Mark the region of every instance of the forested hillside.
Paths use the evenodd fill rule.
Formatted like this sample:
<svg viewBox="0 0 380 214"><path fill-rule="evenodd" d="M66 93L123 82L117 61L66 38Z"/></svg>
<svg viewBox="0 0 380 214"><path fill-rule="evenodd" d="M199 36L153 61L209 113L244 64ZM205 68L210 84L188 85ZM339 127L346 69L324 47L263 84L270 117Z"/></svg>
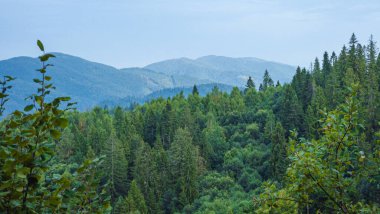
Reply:
<svg viewBox="0 0 380 214"><path fill-rule="evenodd" d="M324 53L320 59L316 57L311 70L298 67L290 84L281 84L272 80L269 72L265 72L262 82L256 82L249 77L243 91L236 87L229 93L223 92L216 87L205 96L200 96L196 85L187 98L181 93L171 98L159 98L130 109L126 107L104 108L98 107L86 112L60 110L56 105L68 99L64 98L45 104L39 96L34 96L37 106L35 113L16 112L3 120L0 127L1 140L0 209L10 213L23 210L42 212L84 212L139 213L357 213L378 213L380 204L380 56L372 36L367 45L361 45L353 34L347 45L338 53ZM42 136L44 140L44 146L38 146ZM32 107L26 107L25 111L32 111Z"/></svg>

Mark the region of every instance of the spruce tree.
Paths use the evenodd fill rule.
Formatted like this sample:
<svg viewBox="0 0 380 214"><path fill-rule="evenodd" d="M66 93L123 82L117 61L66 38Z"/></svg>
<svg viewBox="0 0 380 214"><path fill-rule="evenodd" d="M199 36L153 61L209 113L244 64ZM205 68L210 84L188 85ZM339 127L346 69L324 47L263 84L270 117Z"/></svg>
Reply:
<svg viewBox="0 0 380 214"><path fill-rule="evenodd" d="M188 129L186 127L185 129L179 128L175 133L174 140L169 150L169 155L170 167L172 176L171 178L175 185L175 191L177 200L174 202L179 210L183 208L187 204L191 203L195 198L197 194L196 179L199 172L198 166L198 162L199 156L198 149L192 143L192 138Z"/></svg>
<svg viewBox="0 0 380 214"><path fill-rule="evenodd" d="M332 67L334 66L337 61L337 56L335 52L333 51L330 58L330 62Z"/></svg>
<svg viewBox="0 0 380 214"><path fill-rule="evenodd" d="M280 110L278 114L279 119L280 118L285 130L289 131L290 130L296 129L303 133L303 128L304 130L302 118L303 112L302 107L299 101L296 93L294 89L290 85L286 85L284 89L284 93L281 98L280 105ZM288 136L289 132L287 132L286 136Z"/></svg>
<svg viewBox="0 0 380 214"><path fill-rule="evenodd" d="M144 214L148 213L148 211L143 194L141 192L135 180L134 179L131 183L130 190L129 188L128 195L126 205L128 214L129 213L135 213L140 212L138 213Z"/></svg>
<svg viewBox="0 0 380 214"><path fill-rule="evenodd" d="M192 94L195 95L199 95L199 93L196 85L194 85L192 90Z"/></svg>
<svg viewBox="0 0 380 214"><path fill-rule="evenodd" d="M279 79L276 84L276 87L280 87L281 85L279 81Z"/></svg>
<svg viewBox="0 0 380 214"><path fill-rule="evenodd" d="M274 85L274 83L269 74L268 70L265 70L264 76L263 77L262 90L264 90L264 91L269 87L273 87Z"/></svg>
<svg viewBox="0 0 380 214"><path fill-rule="evenodd" d="M128 181L127 177L128 169L128 162L126 158L125 151L120 140L117 139L115 132L112 132L106 144L103 153L107 156L103 164L103 170L105 178L109 181L109 192L111 196L111 203L115 203L118 197L127 194L127 185Z"/></svg>
<svg viewBox="0 0 380 214"><path fill-rule="evenodd" d="M332 70L332 69L329 56L327 52L325 52L323 56L322 67L322 86L325 87L326 87L327 83L327 79L329 76Z"/></svg>
<svg viewBox="0 0 380 214"><path fill-rule="evenodd" d="M135 162L134 175L135 181L140 188L140 190L143 195L145 199L146 204L150 213L157 213L161 206L159 195L162 195L162 190L159 182L160 180L160 174L158 166L159 163L156 162L155 157L151 148L148 144L142 143L139 148L137 152L136 163ZM158 141L161 138L157 138ZM159 141L155 143L160 143Z"/></svg>
<svg viewBox="0 0 380 214"><path fill-rule="evenodd" d="M123 214L128 213L127 206L127 200L120 196L119 196L113 208L113 213L116 214Z"/></svg>
<svg viewBox="0 0 380 214"><path fill-rule="evenodd" d="M272 175L275 180L280 181L285 172L287 167L287 156L286 145L285 132L281 124L282 123L277 122L275 126L275 128L271 135L271 150L270 163L272 170Z"/></svg>
<svg viewBox="0 0 380 214"><path fill-rule="evenodd" d="M255 86L254 82L251 77L250 75L247 81L246 87L247 89L251 88L255 88Z"/></svg>
<svg viewBox="0 0 380 214"><path fill-rule="evenodd" d="M364 101L366 105L365 116L363 115L366 119L367 136L369 136L369 140L372 141L376 138L373 134L379 127L378 121L380 120L380 116L379 112L380 104L379 78L377 74L377 68L376 61L377 49L376 44L373 40L372 34L367 48L367 61L368 63L365 83L364 84L365 90L364 97Z"/></svg>
<svg viewBox="0 0 380 214"><path fill-rule="evenodd" d="M161 140L164 147L164 148L168 149L173 139L174 132L175 128L175 117L174 113L172 109L172 105L170 100L169 99L166 103L164 110L163 109L160 125L160 129Z"/></svg>
<svg viewBox="0 0 380 214"><path fill-rule="evenodd" d="M309 137L313 137L316 139L320 138L319 137L319 131L321 127L320 121L318 120L322 117L321 111L327 107L327 100L325 96L324 91L321 87L317 86L313 95L311 103L308 107L305 116L305 118L307 126L307 132Z"/></svg>
<svg viewBox="0 0 380 214"><path fill-rule="evenodd" d="M355 74L356 72L357 74L358 69L356 57L357 51L356 49L357 45L358 42L356 37L354 33L353 33L350 39L349 43L348 60L348 66L352 68Z"/></svg>
<svg viewBox="0 0 380 214"><path fill-rule="evenodd" d="M262 82L259 86L259 91L264 91L264 88Z"/></svg>
<svg viewBox="0 0 380 214"><path fill-rule="evenodd" d="M318 86L323 86L323 75L320 67L320 63L318 58L316 58L314 62L313 70L312 74L315 80L315 81Z"/></svg>

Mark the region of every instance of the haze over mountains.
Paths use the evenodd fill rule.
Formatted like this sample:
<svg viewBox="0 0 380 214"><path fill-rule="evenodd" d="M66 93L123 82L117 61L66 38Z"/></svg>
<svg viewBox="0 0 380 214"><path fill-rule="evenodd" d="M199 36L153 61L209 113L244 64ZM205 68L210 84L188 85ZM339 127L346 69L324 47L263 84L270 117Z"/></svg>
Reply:
<svg viewBox="0 0 380 214"><path fill-rule="evenodd" d="M148 65L143 68L130 68L118 69L111 66L89 61L81 58L61 53L52 53L57 56L48 63L54 64L54 67L50 67L48 71L53 78L53 82L57 89L54 93L58 96L71 96L74 101L78 102L78 110L85 110L106 101L116 104L118 100L122 100L129 97L136 97L140 100L146 100L143 97L155 92L161 96L170 96L165 94L163 89L184 88L188 88L194 85L211 84L219 83L224 85L225 91L232 86L244 87L248 76L252 76L257 86L261 82L264 71L267 69L274 81L289 82L295 71L295 67L289 65L267 61L255 58L234 58L218 56L207 56L194 59L182 58L163 61ZM31 91L36 91L37 85L31 80L38 77L38 72L34 71L41 66L37 58L25 57L16 57L6 60L0 61L0 71L1 75L9 75L17 78L13 83L13 87L10 93L11 98L7 106L8 112L17 108L20 109L25 105L25 97L29 96ZM211 89L207 87L200 87L201 95L203 89ZM179 91L177 90L165 90L168 91Z"/></svg>

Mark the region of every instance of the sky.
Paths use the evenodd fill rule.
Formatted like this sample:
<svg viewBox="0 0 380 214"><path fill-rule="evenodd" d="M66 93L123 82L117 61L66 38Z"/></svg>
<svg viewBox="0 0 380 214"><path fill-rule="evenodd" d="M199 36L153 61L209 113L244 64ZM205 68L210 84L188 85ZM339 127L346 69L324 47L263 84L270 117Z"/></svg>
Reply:
<svg viewBox="0 0 380 214"><path fill-rule="evenodd" d="M324 51L340 51L343 45L347 43L352 33L356 34L361 43L366 43L372 33L375 40L380 40L380 1L376 0L359 1L355 0L272 0L141 0L0 0L0 60L18 56L35 56L39 54L36 44L37 38L44 42L47 51L62 52L120 68L127 67L143 66L162 60L182 57L195 58L207 55L218 55L234 57L255 57L267 60L308 67L315 57L321 57Z"/></svg>

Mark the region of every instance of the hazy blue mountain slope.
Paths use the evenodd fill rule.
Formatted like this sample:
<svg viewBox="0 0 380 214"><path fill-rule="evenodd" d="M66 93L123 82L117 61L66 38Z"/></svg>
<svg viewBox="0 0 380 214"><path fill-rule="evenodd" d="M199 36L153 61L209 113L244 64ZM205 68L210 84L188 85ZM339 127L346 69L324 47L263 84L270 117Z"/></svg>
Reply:
<svg viewBox="0 0 380 214"><path fill-rule="evenodd" d="M173 59L151 64L145 67L145 68L169 75L177 74L195 77L212 82L217 82L232 85L241 86L245 84L248 76L252 76L254 79L257 85L262 82L262 77L266 69L268 70L274 81L289 82L295 72L295 67L280 63L262 60L255 58L236 58L217 56L206 56L192 60L187 58Z"/></svg>
<svg viewBox="0 0 380 214"><path fill-rule="evenodd" d="M148 69L141 68L135 67L137 68L126 68L119 70L121 71L128 75L140 77L146 84L146 86L150 91L154 91L159 90L163 88L168 88L175 87L175 85L171 77L167 75L153 71Z"/></svg>
<svg viewBox="0 0 380 214"><path fill-rule="evenodd" d="M146 95L156 90L166 87L166 85L160 86L159 84L153 86L149 79L143 77L132 72L123 72L113 67L85 60L81 58L59 53L54 53L57 57L48 62L55 65L49 68L49 73L53 78L53 82L57 89L54 94L58 96L71 96L73 100L78 102L78 109L83 110L91 107L106 99L115 99L133 95L138 96ZM13 83L14 87L11 91L11 101L8 108L10 110L21 107L26 104L23 99L28 95L36 92L37 84L33 83L32 79L39 77L36 70L41 66L37 58L26 57L19 57L6 60L0 62L0 75L10 75L17 78Z"/></svg>
<svg viewBox="0 0 380 214"><path fill-rule="evenodd" d="M204 66L191 59L185 58L178 58L180 59L175 59L167 60L151 64L145 67L145 68L159 72L169 75L187 76L191 76L195 77L199 79L209 79L210 74L206 73L208 72L210 68L206 66Z"/></svg>

